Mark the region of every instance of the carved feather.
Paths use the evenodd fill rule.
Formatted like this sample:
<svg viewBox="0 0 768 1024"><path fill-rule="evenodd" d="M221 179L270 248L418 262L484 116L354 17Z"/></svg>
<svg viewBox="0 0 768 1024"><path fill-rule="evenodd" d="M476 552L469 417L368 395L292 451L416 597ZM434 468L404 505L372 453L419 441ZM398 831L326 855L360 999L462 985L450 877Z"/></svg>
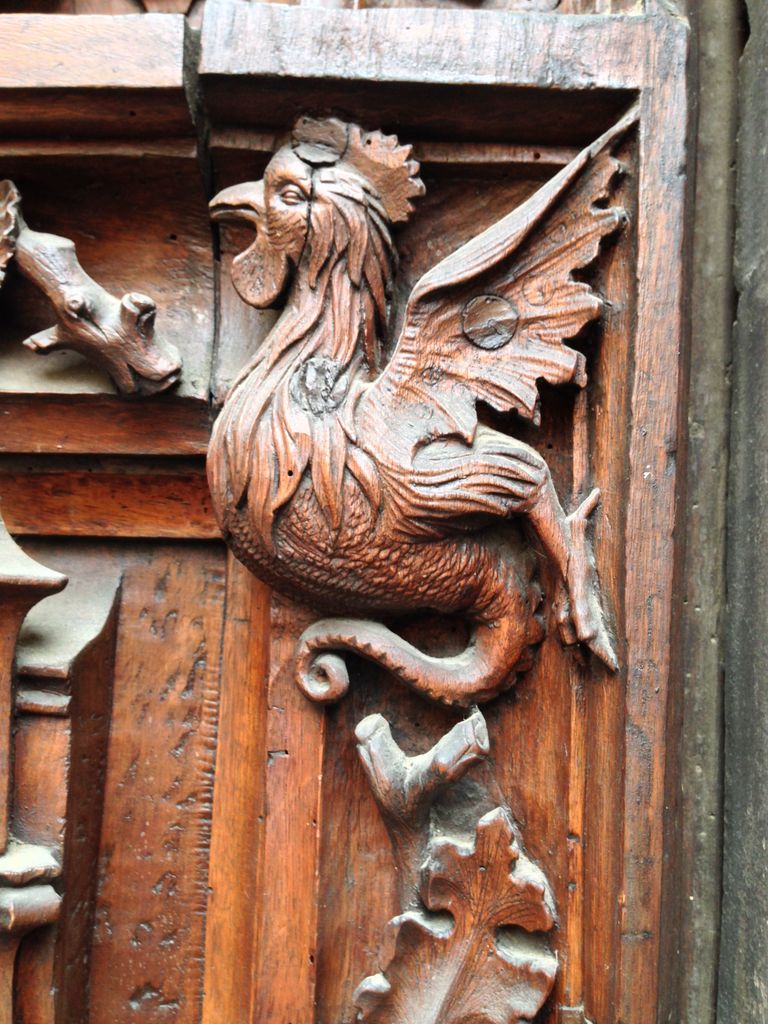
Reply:
<svg viewBox="0 0 768 1024"><path fill-rule="evenodd" d="M593 263L603 239L626 223L625 211L605 205L620 167L611 152L638 116L634 109L611 130L585 150L529 200L433 268L416 284L409 301L402 331L392 360L359 406L360 433L375 437L383 430L398 430L402 450L413 453L418 447L440 438L459 437L471 443L477 427L476 402L484 401L499 411L515 410L523 416L538 422L538 382L585 384L584 358L562 342L575 336L600 313L602 301L587 283L575 280L572 273Z"/></svg>

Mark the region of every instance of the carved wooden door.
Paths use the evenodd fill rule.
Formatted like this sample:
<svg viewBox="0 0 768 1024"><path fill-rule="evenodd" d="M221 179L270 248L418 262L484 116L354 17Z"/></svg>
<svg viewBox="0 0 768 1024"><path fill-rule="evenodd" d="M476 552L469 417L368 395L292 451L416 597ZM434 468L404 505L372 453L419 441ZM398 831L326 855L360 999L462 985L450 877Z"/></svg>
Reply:
<svg viewBox="0 0 768 1024"><path fill-rule="evenodd" d="M3 799L0 868L0 1022L216 1024L502 1024L530 1020L577 1024L649 1024L674 1018L675 703L678 428L683 358L686 25L657 1L505 0L484 3L288 5L219 0L197 3L91 4L77 2L0 16L0 311L0 497L8 533L0 542Z"/></svg>

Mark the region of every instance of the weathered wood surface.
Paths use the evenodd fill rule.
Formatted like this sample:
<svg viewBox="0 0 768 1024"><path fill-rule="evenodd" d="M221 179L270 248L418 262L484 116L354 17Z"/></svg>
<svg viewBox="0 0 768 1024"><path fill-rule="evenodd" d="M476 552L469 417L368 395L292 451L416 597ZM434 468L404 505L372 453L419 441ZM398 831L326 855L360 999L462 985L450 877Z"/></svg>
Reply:
<svg viewBox="0 0 768 1024"><path fill-rule="evenodd" d="M735 275L738 301L733 350L733 400L730 455L728 563L728 631L724 713L725 735L723 905L718 994L719 1020L761 1024L768 1018L768 867L764 852L768 823L768 732L765 727L768 716L768 642L764 626L768 612L768 574L766 570L766 482L768 471L768 420L766 416L765 281L768 268L768 219L765 202L765 178L759 167L764 156L768 98L764 86L768 60L768 7L748 0L749 33L741 63L738 151Z"/></svg>
<svg viewBox="0 0 768 1024"><path fill-rule="evenodd" d="M223 558L218 546L157 547L125 557L111 733L104 792L105 804L100 846L91 983L91 1017L94 1022L171 1019L188 1024L199 1021L203 979L203 957L212 787L224 590Z"/></svg>
<svg viewBox="0 0 768 1024"><path fill-rule="evenodd" d="M120 575L118 566L83 565L76 562L62 566L70 575L70 582L63 593L38 605L25 619L17 650L17 720L14 789L15 831L20 838L50 850L61 866L62 908L54 936L35 936L33 942L49 946L52 975L49 987L52 1019L58 1022L87 1019L89 1008L89 981L108 738L110 729ZM23 1020L34 1011L35 1002L46 994L34 972L43 950L22 946L17 967L17 1006Z"/></svg>
<svg viewBox="0 0 768 1024"><path fill-rule="evenodd" d="M314 106L348 109L349 83L355 82L355 113L359 120L388 126L395 123L404 135L489 141L512 137L544 144L586 144L594 138L596 120L605 125L615 122L630 102L638 71L633 54L651 51L662 23L658 17L561 19L545 15L420 8L406 11L408 30L401 30L403 12L396 10L350 11L225 2L206 7L199 79L213 122L285 129L311 89ZM489 92L485 103L478 103L471 94L481 87ZM413 88L418 82L421 102L413 104ZM535 111L536 129L533 133L530 120ZM388 41L397 36L396 48Z"/></svg>
<svg viewBox="0 0 768 1024"><path fill-rule="evenodd" d="M188 31L183 17L144 16L131 19L93 16L86 19L59 18L52 21L35 14L3 14L0 24L0 122L5 134L30 137L46 132L82 135L159 136L192 134L185 79L185 49Z"/></svg>
<svg viewBox="0 0 768 1024"><path fill-rule="evenodd" d="M0 395L0 452L12 453L174 456L197 456L206 454L210 428L211 413L208 406L200 401L191 403L170 397L133 403L111 399L103 395L82 396Z"/></svg>
<svg viewBox="0 0 768 1024"><path fill-rule="evenodd" d="M695 148L695 205L692 236L691 355L688 401L688 462L686 504L687 536L683 580L682 639L684 682L681 735L681 877L674 887L683 898L679 929L680 960L668 960L669 986L679 985L679 1019L682 1024L713 1024L716 1016L722 873L723 698L726 618L726 509L732 332L734 316L733 259L734 201L738 66L742 43L739 4L700 0L689 5L693 31L694 87L699 98Z"/></svg>
<svg viewBox="0 0 768 1024"><path fill-rule="evenodd" d="M265 750L267 716L270 709L264 688L270 671L267 637L271 626L269 589L229 555L227 561L226 620L223 633L220 687L221 693L213 798L208 907L206 917L206 950L218 950L216 957L206 955L202 1024L218 1024L225 1020L252 1019L252 980L259 964L261 908L252 895L264 890L266 866L262 851L265 829L265 794L268 770L273 760Z"/></svg>
<svg viewBox="0 0 768 1024"><path fill-rule="evenodd" d="M7 12L121 15L139 13L188 14L193 25L199 25L207 0L4 0L2 11ZM569 14L641 13L644 5L643 0L425 0L424 6L441 7L481 7L486 10L523 11L527 13L534 11ZM345 7L353 9L384 7L412 7L412 0L334 0L326 6ZM316 0L272 0L271 2L318 7Z"/></svg>

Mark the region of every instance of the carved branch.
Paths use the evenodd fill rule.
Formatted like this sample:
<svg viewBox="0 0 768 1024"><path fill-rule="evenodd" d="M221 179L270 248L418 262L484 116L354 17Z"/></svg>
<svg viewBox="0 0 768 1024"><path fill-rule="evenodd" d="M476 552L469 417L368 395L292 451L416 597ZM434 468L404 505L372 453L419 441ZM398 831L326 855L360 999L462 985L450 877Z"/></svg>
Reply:
<svg viewBox="0 0 768 1024"><path fill-rule="evenodd" d="M470 717L458 723L426 753L410 757L405 754L392 737L390 724L379 714L371 715L357 725L358 751L374 795L389 833L395 858L403 903L408 906L413 902L417 885L417 873L428 838L430 810L434 802L447 787L464 775L471 766L485 759L490 749L486 722L478 709Z"/></svg>
<svg viewBox="0 0 768 1024"><path fill-rule="evenodd" d="M126 293L119 299L108 292L85 272L78 261L74 243L68 239L31 230L22 218L20 194L11 181L0 182L0 285L10 258L15 257L19 270L46 295L55 312L58 324L29 338L23 343L32 351L43 354L60 349L73 349L107 372L121 393L149 395L167 390L178 382L182 370L179 355L171 344L160 345L155 338L156 303L148 296L135 292Z"/></svg>
<svg viewBox="0 0 768 1024"><path fill-rule="evenodd" d="M354 996L361 1020L371 1024L508 1024L531 1019L538 1013L553 986L558 964L544 936L555 926L554 902L545 876L521 851L508 811L499 807L480 818L473 836L444 835L430 830L430 811L436 798L490 753L488 735L483 715L477 709L424 754L408 757L393 739L389 723L380 715L369 716L357 726L358 750L392 841L404 912L390 922L381 972L362 981Z"/></svg>

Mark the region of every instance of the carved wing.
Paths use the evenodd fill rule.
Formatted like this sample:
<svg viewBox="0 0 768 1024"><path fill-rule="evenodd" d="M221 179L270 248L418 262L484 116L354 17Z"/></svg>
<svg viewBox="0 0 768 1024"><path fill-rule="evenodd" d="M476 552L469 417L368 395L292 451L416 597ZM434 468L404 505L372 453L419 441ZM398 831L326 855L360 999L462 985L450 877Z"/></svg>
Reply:
<svg viewBox="0 0 768 1024"><path fill-rule="evenodd" d="M584 151L530 199L441 262L420 279L410 297L400 338L390 363L359 404L357 421L367 437L398 434L398 449L411 453L420 445L444 437L460 437L471 443L477 426L476 402L483 401L499 411L513 410L538 423L538 382L586 384L583 355L563 344L599 315L603 303L587 283L574 279L573 272L586 267L596 258L602 238L617 230L627 219L623 209L607 206L612 182L621 167L611 152L638 116L634 108L613 128Z"/></svg>

